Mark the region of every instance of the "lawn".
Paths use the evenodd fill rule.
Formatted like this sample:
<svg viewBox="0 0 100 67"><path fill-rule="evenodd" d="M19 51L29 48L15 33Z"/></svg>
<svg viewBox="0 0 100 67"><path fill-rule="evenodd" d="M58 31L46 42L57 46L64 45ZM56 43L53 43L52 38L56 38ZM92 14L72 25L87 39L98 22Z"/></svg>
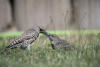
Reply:
<svg viewBox="0 0 100 67"><path fill-rule="evenodd" d="M30 52L18 49L8 50L10 51L3 53L5 54L0 55L0 67L100 67L100 42L99 37L98 35L90 34L86 35L86 34L84 35L71 35L67 37L66 37L68 41L69 42L74 45L75 45L76 49L67 51L61 50L53 50L51 47L49 40L43 36L39 38L38 39L34 44L33 42ZM0 50L1 50L7 45L8 45L12 38L1 38L0 41ZM64 38L63 36L60 37Z"/></svg>

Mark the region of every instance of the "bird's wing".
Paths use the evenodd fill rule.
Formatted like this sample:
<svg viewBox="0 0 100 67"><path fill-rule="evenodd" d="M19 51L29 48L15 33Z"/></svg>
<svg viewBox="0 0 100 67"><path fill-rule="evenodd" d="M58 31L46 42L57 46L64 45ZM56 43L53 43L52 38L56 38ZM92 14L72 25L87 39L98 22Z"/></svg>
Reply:
<svg viewBox="0 0 100 67"><path fill-rule="evenodd" d="M4 53L2 52L9 50L7 49L11 49L19 47L23 44L20 43L22 43L26 40L34 39L30 42L32 43L35 39L36 40L39 35L39 33L34 30L31 29L25 32L18 38L17 38L8 46L2 51L0 53Z"/></svg>
<svg viewBox="0 0 100 67"><path fill-rule="evenodd" d="M23 39L18 38L16 39L8 46L5 48L14 48L18 46L20 45L17 45L23 42Z"/></svg>
<svg viewBox="0 0 100 67"><path fill-rule="evenodd" d="M10 45L5 48L14 48L18 46L21 46L20 43L23 43L25 40L28 40L31 39L33 36L30 35L30 33L27 32L27 33L26 32L22 34L20 37L15 39ZM18 45L19 44L19 45Z"/></svg>
<svg viewBox="0 0 100 67"><path fill-rule="evenodd" d="M16 48L17 46L20 46L20 44L19 43L22 43L24 41L19 38L16 39L9 45L6 48L1 51L0 51L0 54L4 53L5 51L8 51L10 49ZM19 44L19 45L18 45Z"/></svg>
<svg viewBox="0 0 100 67"><path fill-rule="evenodd" d="M21 38L23 39L27 39L26 40L31 38L35 38L36 39L39 35L39 34L36 30L32 29L28 30L22 34Z"/></svg>
<svg viewBox="0 0 100 67"><path fill-rule="evenodd" d="M14 45L16 48L18 43L20 45L17 46L21 46L19 43L21 43L25 41L26 40L34 39L33 40L33 41L36 40L39 35L40 34L33 29L30 29L28 30L22 34L19 38L16 39L8 46L5 48L14 48Z"/></svg>

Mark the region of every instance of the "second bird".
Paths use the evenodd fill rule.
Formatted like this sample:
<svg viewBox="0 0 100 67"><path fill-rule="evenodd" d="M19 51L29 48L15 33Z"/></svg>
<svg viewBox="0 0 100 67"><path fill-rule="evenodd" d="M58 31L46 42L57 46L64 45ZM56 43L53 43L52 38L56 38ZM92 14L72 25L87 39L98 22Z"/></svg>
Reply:
<svg viewBox="0 0 100 67"><path fill-rule="evenodd" d="M42 33L48 37L50 41L51 45L53 49L58 49L56 50L61 49L68 50L74 48L74 46L70 44L65 40L61 39L55 34L51 34L47 32L45 30L40 33Z"/></svg>

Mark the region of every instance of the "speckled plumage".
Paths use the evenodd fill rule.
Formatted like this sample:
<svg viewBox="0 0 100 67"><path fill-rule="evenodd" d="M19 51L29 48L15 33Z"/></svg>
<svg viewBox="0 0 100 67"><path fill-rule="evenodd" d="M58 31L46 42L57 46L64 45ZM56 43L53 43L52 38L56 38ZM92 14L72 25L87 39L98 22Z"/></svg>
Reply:
<svg viewBox="0 0 100 67"><path fill-rule="evenodd" d="M2 51L1 52L2 54L5 50L6 51L10 49L16 48L27 49L29 50L30 49L30 45L38 38L40 31L40 27L38 26L37 26L33 27L33 28L26 31L19 37L17 38L8 46Z"/></svg>

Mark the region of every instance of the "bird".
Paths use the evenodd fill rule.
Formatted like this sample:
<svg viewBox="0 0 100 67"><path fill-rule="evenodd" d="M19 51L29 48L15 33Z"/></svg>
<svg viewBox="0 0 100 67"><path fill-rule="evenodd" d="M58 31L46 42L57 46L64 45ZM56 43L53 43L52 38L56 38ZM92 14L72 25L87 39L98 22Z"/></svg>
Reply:
<svg viewBox="0 0 100 67"><path fill-rule="evenodd" d="M28 50L29 52L31 44L39 37L40 31L41 30L40 26L35 26L32 28L27 30L20 36L10 43L11 44L6 47L5 48L5 49L0 52L0 54L4 53L4 52L9 50L10 49L19 48L24 50Z"/></svg>
<svg viewBox="0 0 100 67"><path fill-rule="evenodd" d="M61 39L55 34L51 34L47 32L44 30L42 30L41 33L42 33L48 37L50 41L52 48L52 49L57 50L64 49L65 50L69 50L73 48L74 48L74 46L70 44L65 40Z"/></svg>

